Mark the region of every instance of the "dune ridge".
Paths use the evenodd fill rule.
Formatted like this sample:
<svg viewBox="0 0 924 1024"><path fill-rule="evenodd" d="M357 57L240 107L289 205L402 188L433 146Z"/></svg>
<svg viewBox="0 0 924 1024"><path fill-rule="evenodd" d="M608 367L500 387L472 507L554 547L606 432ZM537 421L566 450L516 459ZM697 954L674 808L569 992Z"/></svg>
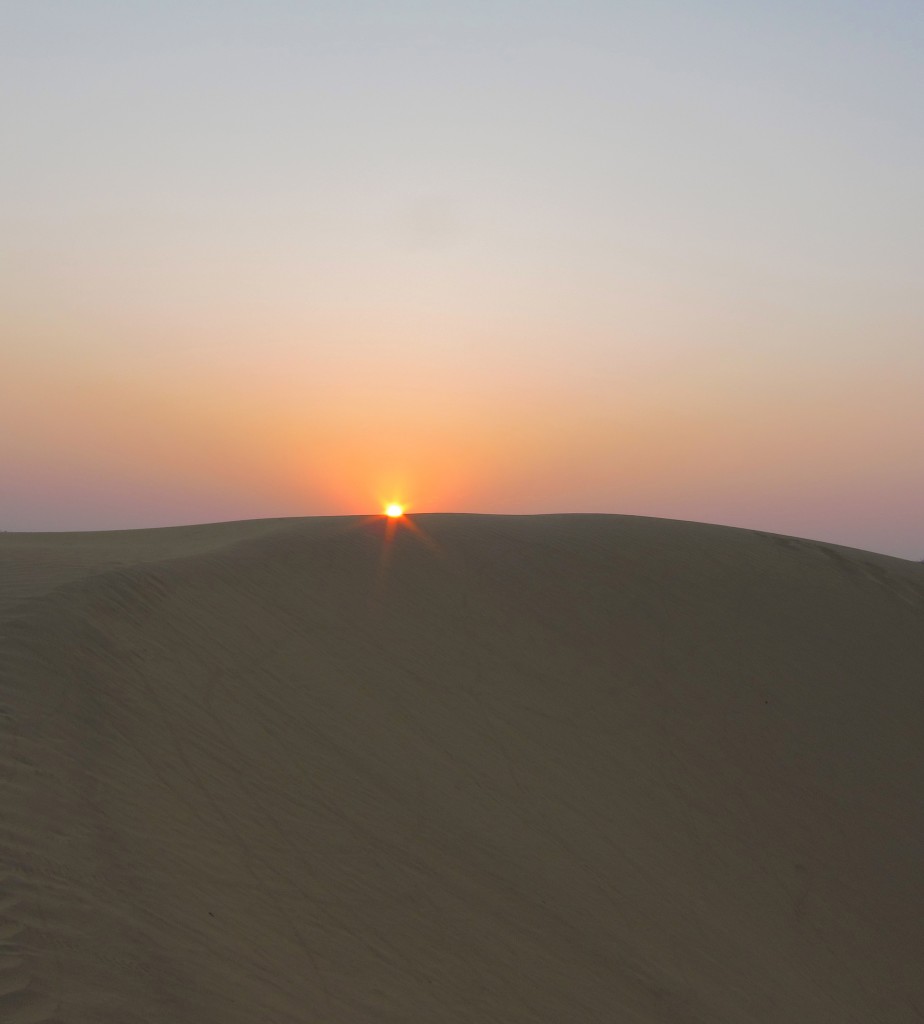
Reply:
<svg viewBox="0 0 924 1024"><path fill-rule="evenodd" d="M637 517L419 515L388 542L382 519L292 519L105 534L0 535L0 1020L18 1023L304 1021L706 1022L921 1021L923 1013L924 894L921 795L924 790L924 568L898 559L778 535Z"/></svg>

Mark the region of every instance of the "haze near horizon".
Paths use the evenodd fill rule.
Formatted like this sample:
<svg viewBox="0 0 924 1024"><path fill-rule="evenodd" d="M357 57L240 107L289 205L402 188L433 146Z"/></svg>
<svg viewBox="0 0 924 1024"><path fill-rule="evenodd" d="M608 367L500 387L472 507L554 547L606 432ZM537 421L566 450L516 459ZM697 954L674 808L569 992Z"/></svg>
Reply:
<svg viewBox="0 0 924 1024"><path fill-rule="evenodd" d="M397 500L412 511L613 512L719 523L808 537L913 558L924 556L922 214L924 11L918 3L734 3L297 3L293 2L13 3L0 7L0 116L11 145L0 172L2 376L0 529L15 531L109 529L260 517L365 513Z"/></svg>

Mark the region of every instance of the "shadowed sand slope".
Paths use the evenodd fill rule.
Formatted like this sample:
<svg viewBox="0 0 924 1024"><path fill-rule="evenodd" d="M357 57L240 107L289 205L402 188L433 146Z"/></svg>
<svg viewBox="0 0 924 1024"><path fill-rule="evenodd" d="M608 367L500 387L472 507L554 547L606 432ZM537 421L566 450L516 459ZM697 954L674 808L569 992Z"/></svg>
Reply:
<svg viewBox="0 0 924 1024"><path fill-rule="evenodd" d="M747 531L619 516L421 516L388 541L383 520L286 520L116 534L0 535L0 1020L14 1024L254 1024L260 1022L759 1024L900 1024L924 1019L924 828L924 568L883 556Z"/></svg>

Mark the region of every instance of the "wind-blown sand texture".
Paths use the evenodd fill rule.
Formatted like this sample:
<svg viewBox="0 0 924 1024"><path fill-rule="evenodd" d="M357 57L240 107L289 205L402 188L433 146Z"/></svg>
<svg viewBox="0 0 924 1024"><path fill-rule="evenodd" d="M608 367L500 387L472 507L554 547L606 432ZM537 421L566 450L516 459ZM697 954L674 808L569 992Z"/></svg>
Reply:
<svg viewBox="0 0 924 1024"><path fill-rule="evenodd" d="M383 558L385 522L345 518L284 520L105 534L0 535L0 1019L8 1024L250 1024L283 1022L713 1024L900 1024L924 1019L924 566L858 551L741 530L619 516L508 517L436 515L415 518L429 539L401 528Z"/></svg>

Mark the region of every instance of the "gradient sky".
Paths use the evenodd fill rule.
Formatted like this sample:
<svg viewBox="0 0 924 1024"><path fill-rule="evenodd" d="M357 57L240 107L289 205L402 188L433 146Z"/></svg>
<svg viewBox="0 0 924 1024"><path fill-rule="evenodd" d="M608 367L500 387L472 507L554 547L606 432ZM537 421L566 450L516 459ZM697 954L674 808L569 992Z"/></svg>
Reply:
<svg viewBox="0 0 924 1024"><path fill-rule="evenodd" d="M0 171L0 528L15 530L113 528L264 516L367 512L396 497L418 511L603 511L702 520L808 536L916 558L924 557L924 12L921 1L499 0L311 3L304 0L6 0L0 3L0 108L5 146Z"/></svg>

